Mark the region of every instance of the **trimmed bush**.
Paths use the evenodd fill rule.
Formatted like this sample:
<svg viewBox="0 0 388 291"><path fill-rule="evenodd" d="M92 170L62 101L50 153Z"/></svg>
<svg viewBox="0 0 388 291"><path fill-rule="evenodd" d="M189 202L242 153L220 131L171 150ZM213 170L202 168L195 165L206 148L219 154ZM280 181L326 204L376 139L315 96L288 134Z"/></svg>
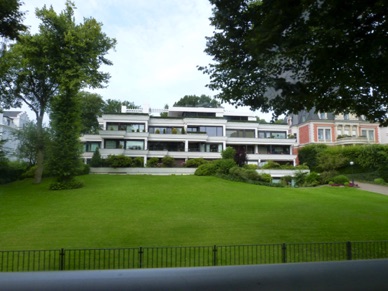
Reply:
<svg viewBox="0 0 388 291"><path fill-rule="evenodd" d="M331 179L335 184L340 184L344 185L345 183L349 183L349 179L344 175L338 175L336 176Z"/></svg>
<svg viewBox="0 0 388 291"><path fill-rule="evenodd" d="M134 167L144 167L144 159L141 157L137 157L132 159L132 162L131 166Z"/></svg>
<svg viewBox="0 0 388 291"><path fill-rule="evenodd" d="M206 163L199 166L195 172L195 175L200 176L211 176L216 174L217 168L214 162L208 162L210 163Z"/></svg>
<svg viewBox="0 0 388 291"><path fill-rule="evenodd" d="M131 167L132 162L132 158L128 157L124 155L109 155L107 159L106 160L106 165L109 167L117 168L126 167Z"/></svg>
<svg viewBox="0 0 388 291"><path fill-rule="evenodd" d="M281 167L279 163L272 161L268 161L268 162L260 168L265 169L279 169Z"/></svg>
<svg viewBox="0 0 388 291"><path fill-rule="evenodd" d="M222 159L234 159L236 153L235 149L231 147L227 147L226 149L221 152Z"/></svg>
<svg viewBox="0 0 388 291"><path fill-rule="evenodd" d="M376 178L375 180L374 178L374 183L382 185L385 185L386 184L384 180L385 179L380 178Z"/></svg>
<svg viewBox="0 0 388 291"><path fill-rule="evenodd" d="M148 158L147 165L145 166L150 167L157 167L159 163L159 158L154 157L149 159Z"/></svg>
<svg viewBox="0 0 388 291"><path fill-rule="evenodd" d="M237 165L233 159L220 159L222 160L217 160L212 163L215 163L216 169L216 173L219 174L229 174L229 170L235 166Z"/></svg>
<svg viewBox="0 0 388 291"><path fill-rule="evenodd" d="M304 186L315 186L320 185L320 178L319 174L315 172L311 172L305 177L305 181Z"/></svg>
<svg viewBox="0 0 388 291"><path fill-rule="evenodd" d="M162 160L162 166L165 167L173 167L175 163L175 162L174 158L171 157L167 155L163 157Z"/></svg>
<svg viewBox="0 0 388 291"><path fill-rule="evenodd" d="M194 159L189 159L189 160L185 162L185 167L192 168L196 168L203 164L207 163L207 161L202 158L196 158Z"/></svg>
<svg viewBox="0 0 388 291"><path fill-rule="evenodd" d="M260 175L260 181L262 181L266 183L272 183L272 176L269 174L264 174L266 173Z"/></svg>
<svg viewBox="0 0 388 291"><path fill-rule="evenodd" d="M336 171L325 171L320 174L320 180L322 184L326 184L333 180L334 177L338 175L338 172Z"/></svg>

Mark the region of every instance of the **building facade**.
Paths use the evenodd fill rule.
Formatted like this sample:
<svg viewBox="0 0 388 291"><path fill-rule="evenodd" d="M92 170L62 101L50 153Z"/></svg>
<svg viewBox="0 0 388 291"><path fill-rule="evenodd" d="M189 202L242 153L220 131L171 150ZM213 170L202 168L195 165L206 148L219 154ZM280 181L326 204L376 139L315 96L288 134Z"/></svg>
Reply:
<svg viewBox="0 0 388 291"><path fill-rule="evenodd" d="M173 157L178 165L182 164L189 159L196 158L203 158L207 160L213 160L221 158L221 152L227 147L232 147L246 152L248 163L253 164L261 164L270 160L285 164L295 165L297 156L292 153L296 140L288 135L289 128L288 124L259 124L251 112L229 112L221 108L185 107L174 107L167 110L152 110L148 108L138 109L122 109L123 114L111 114L103 115L99 120L101 130L98 135L84 135L80 138L84 148L83 157L86 163L90 160L94 152L98 147L102 157L105 158L110 155L125 155L131 157L143 157L145 165L150 158L161 158L167 155ZM160 115L164 111L169 116L165 118L153 116L155 114Z"/></svg>
<svg viewBox="0 0 388 291"><path fill-rule="evenodd" d="M17 159L16 151L18 146L18 140L14 136L15 131L21 129L29 120L28 116L26 112L18 111L5 111L0 113L0 140L5 140L3 147L7 157L11 160Z"/></svg>
<svg viewBox="0 0 388 291"><path fill-rule="evenodd" d="M362 117L358 117L350 114L345 114L335 115L331 113L317 113L313 110L309 111L302 111L297 114L290 115L288 118L288 122L290 129L290 133L296 137L296 143L293 154L297 154L299 148L309 144L313 144L317 143L330 145L345 146L362 145L384 143L384 138L381 133L381 129L378 124L372 123L365 121Z"/></svg>

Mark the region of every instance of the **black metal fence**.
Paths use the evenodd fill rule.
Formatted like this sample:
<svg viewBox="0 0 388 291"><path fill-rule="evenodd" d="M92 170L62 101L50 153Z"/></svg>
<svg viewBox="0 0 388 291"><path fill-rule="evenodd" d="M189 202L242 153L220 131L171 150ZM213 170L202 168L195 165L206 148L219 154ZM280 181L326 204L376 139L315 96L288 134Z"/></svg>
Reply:
<svg viewBox="0 0 388 291"><path fill-rule="evenodd" d="M9 251L0 251L0 272L70 270L96 270L119 269L154 268L219 266L285 263L331 261L373 259L388 258L388 241L375 241L371 242L351 242L268 244L223 246L181 247L150 247L103 249L71 249L49 250Z"/></svg>

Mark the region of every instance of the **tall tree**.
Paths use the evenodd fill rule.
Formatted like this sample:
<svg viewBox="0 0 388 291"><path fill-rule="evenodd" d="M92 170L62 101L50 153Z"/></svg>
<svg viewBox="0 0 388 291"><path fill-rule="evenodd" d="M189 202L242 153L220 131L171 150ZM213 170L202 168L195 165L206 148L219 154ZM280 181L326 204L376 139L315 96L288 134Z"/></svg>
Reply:
<svg viewBox="0 0 388 291"><path fill-rule="evenodd" d="M50 168L57 178L58 183L71 186L80 162L80 148L79 141L81 113L79 97L77 95L81 89L87 86L94 88L100 88L109 80L109 74L99 71L100 66L113 64L104 56L115 46L115 40L108 37L101 31L101 24L92 18L88 18L79 24L75 24L74 13L75 5L67 0L65 10L58 14L51 8L47 9L46 5L36 13L43 23L40 27L40 33L48 42L46 55L50 62L55 74L53 78L59 86L59 93L52 102L51 115L53 133L53 153Z"/></svg>
<svg viewBox="0 0 388 291"><path fill-rule="evenodd" d="M0 3L0 37L7 39L15 40L19 36L20 32L24 31L26 30L26 26L22 24L24 13L20 11L20 7L22 2L18 0L2 0Z"/></svg>
<svg viewBox="0 0 388 291"><path fill-rule="evenodd" d="M81 134L94 134L98 133L99 128L99 124L97 118L102 115L102 110L105 104L105 103L100 95L93 93L82 91L78 93L81 105Z"/></svg>
<svg viewBox="0 0 388 291"><path fill-rule="evenodd" d="M43 118L55 96L62 98L75 98L80 89L86 86L95 88L102 87L109 78L109 74L100 72L99 67L103 64L112 65L105 57L109 50L115 46L116 41L107 37L101 30L101 24L92 18L87 18L80 24L76 24L74 18L74 4L67 0L65 10L58 15L53 9L44 7L37 11L37 16L42 22L39 28L39 33L34 35L26 34L20 37L20 39L1 60L0 85L0 101L4 106L20 107L23 102L36 114L39 144L37 156L37 170L35 174L35 182L39 183L42 177L44 157ZM59 124L62 118L66 118L69 109L74 107L57 108L56 117L60 118L53 124ZM79 130L79 126L75 125L80 121L74 119L75 126L69 126L66 130ZM57 137L61 134L58 129L54 128ZM69 113L71 119L76 116Z"/></svg>
<svg viewBox="0 0 388 291"><path fill-rule="evenodd" d="M175 102L173 106L176 107L210 107L214 108L220 106L220 104L217 100L213 99L210 97L203 94L201 96L191 95L186 95L179 100L179 101Z"/></svg>
<svg viewBox="0 0 388 291"><path fill-rule="evenodd" d="M103 114L112 114L121 113L121 106L125 106L130 109L136 109L140 107L136 105L132 102L128 101L123 101L111 99L107 99L109 100L106 100L104 105L102 109Z"/></svg>
<svg viewBox="0 0 388 291"><path fill-rule="evenodd" d="M363 115L369 120L379 122L383 125L388 125L388 56L388 8L386 1L378 0L365 1L303 0L296 1L266 0L209 0L214 5L211 23L215 28L214 35L208 38L206 52L213 57L214 63L200 69L210 75L210 88L220 92L215 96L222 100L237 105L245 105L267 112L272 109L276 115L314 108L322 112L348 112Z"/></svg>
<svg viewBox="0 0 388 291"><path fill-rule="evenodd" d="M35 122L31 121L23 125L23 127L15 132L14 135L18 141L17 151L17 155L19 159L26 160L31 166L36 164L37 152L39 148L39 142L38 137L39 135L37 125ZM50 142L50 134L48 128L43 127L43 135L45 147L45 157L46 153L47 146Z"/></svg>

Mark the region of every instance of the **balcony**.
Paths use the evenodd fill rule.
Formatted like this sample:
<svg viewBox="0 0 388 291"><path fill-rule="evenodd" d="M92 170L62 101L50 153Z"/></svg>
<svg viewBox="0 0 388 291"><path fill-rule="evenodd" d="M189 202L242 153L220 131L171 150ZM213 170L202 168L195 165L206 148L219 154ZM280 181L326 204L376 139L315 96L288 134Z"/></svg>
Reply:
<svg viewBox="0 0 388 291"><path fill-rule="evenodd" d="M374 143L376 142L368 140L365 136L338 136L337 139L338 140L334 143L337 145L360 145Z"/></svg>

